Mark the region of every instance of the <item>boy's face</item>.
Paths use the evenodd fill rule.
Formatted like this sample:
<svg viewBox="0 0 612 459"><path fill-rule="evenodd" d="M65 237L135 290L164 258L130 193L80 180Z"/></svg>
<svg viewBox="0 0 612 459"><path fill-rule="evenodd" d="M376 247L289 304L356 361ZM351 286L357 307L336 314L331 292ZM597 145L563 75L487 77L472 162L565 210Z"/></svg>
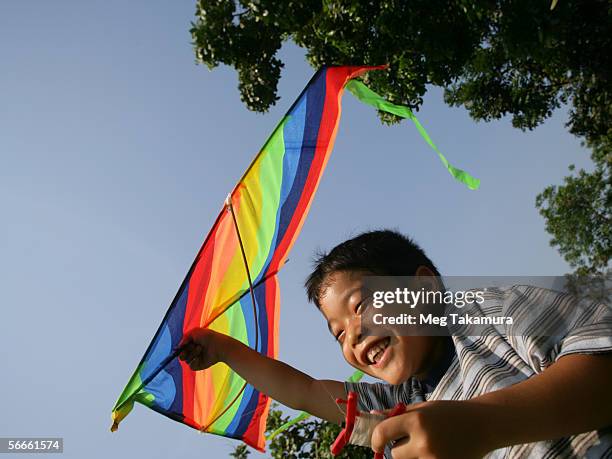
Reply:
<svg viewBox="0 0 612 459"><path fill-rule="evenodd" d="M435 356L439 353L440 339L436 337L422 336L399 336L393 330L389 330L389 336L361 336L361 318L363 294L363 277L369 273L340 271L331 274L327 280L328 287L324 290L320 300L320 308L327 321L330 331L340 343L345 360L352 366L372 376L383 380L391 384L398 384L407 380L412 376L425 376L428 370L435 365Z"/></svg>

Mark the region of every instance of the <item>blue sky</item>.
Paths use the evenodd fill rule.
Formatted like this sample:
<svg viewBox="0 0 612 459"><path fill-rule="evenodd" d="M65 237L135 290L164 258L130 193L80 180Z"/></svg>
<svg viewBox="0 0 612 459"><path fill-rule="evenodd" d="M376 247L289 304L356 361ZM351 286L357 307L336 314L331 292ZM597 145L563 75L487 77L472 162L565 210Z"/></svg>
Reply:
<svg viewBox="0 0 612 459"><path fill-rule="evenodd" d="M0 323L0 357L3 364L0 381L0 436L64 436L66 458L149 457L227 457L235 443L226 439L200 434L138 405L114 435L109 432L111 408L151 338L228 193L278 121L313 73L300 49L289 44L280 51L285 64L279 90L281 101L266 115L251 113L240 103L235 72L222 66L212 72L195 64L188 30L196 7L193 1L19 2L0 2L0 211L0 275L3 314ZM548 242L550 238L534 205L535 195L548 185L561 183L570 163L589 168L588 154L564 128L566 108L531 133L513 129L508 119L490 123L474 123L463 108L450 108L443 104L441 90L431 89L418 116L448 160L483 180L480 191L470 191L452 179L411 124L383 127L372 110L346 95L336 145L308 219L281 275L280 358L317 377L342 378L351 373L318 312L307 302L302 288L315 249L326 249L363 230L385 227L399 228L420 243L445 275L559 275L569 268Z"/></svg>

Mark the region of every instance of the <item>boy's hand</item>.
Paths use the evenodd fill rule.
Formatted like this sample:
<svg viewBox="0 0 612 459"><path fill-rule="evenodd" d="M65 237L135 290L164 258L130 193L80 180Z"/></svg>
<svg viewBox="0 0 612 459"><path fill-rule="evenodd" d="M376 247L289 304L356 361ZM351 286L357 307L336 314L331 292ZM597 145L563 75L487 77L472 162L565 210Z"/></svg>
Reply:
<svg viewBox="0 0 612 459"><path fill-rule="evenodd" d="M206 369L222 360L221 351L223 347L223 343L227 336L205 328L198 328L192 330L184 336L180 344L181 350L178 358L186 363L194 371Z"/></svg>
<svg viewBox="0 0 612 459"><path fill-rule="evenodd" d="M372 437L372 449L376 452L382 452L387 444L393 441L392 455L393 459L457 459L472 459L481 458L489 451L482 438L478 438L479 426L474 422L476 414L470 405L460 401L431 401L408 406L405 413L386 419L375 427Z"/></svg>

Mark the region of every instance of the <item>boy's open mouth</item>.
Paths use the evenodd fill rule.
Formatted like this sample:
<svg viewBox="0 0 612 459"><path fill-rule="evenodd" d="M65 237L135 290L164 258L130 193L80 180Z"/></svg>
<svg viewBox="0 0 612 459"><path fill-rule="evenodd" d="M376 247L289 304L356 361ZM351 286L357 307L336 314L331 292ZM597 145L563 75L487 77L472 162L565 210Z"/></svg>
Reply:
<svg viewBox="0 0 612 459"><path fill-rule="evenodd" d="M370 365L378 366L381 361L384 354L389 345L391 338L389 337L385 337L370 344L365 353L366 358L366 362Z"/></svg>

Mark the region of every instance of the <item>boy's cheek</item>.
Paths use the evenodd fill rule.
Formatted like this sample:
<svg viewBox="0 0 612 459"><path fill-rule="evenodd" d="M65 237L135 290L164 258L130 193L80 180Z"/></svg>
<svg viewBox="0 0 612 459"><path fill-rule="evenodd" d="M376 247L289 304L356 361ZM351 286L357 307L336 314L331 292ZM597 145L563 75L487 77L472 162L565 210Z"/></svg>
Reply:
<svg viewBox="0 0 612 459"><path fill-rule="evenodd" d="M411 355L410 349L412 344L409 337L395 337L396 342L392 348L392 354L389 367L389 377L393 379L392 384L398 384L403 382L413 376L413 359L414 355Z"/></svg>
<svg viewBox="0 0 612 459"><path fill-rule="evenodd" d="M353 367L357 369L363 370L367 369L362 365L361 365L352 351L343 349L342 352L344 358L347 363Z"/></svg>
<svg viewBox="0 0 612 459"><path fill-rule="evenodd" d="M358 366L358 363L356 359L352 353L343 349L342 353L344 358L347 363L354 367Z"/></svg>

